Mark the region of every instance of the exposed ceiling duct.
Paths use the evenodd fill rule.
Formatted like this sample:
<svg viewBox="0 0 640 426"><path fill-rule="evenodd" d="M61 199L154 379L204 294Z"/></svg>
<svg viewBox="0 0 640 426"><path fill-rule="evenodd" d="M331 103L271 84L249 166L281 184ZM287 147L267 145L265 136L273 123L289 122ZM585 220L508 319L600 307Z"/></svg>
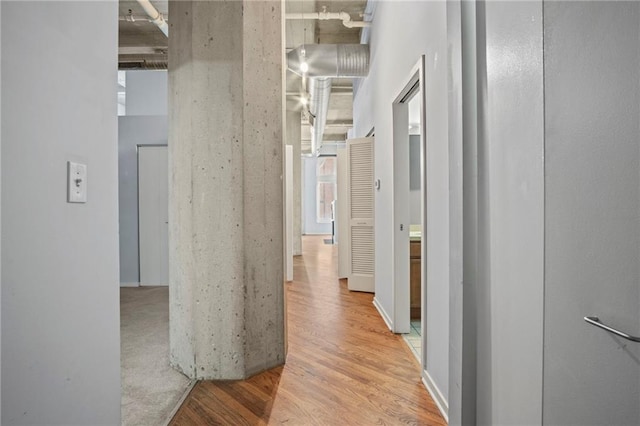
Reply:
<svg viewBox="0 0 640 426"><path fill-rule="evenodd" d="M336 78L353 78L364 77L368 76L370 55L368 45L358 44L307 44L294 49L287 53L287 58L288 68L293 72L299 75L311 78L331 77Z"/></svg>
<svg viewBox="0 0 640 426"><path fill-rule="evenodd" d="M310 94L309 111L313 118L311 129L311 152L316 153L322 143L326 123L332 84L331 78L321 77L309 79L309 90Z"/></svg>
<svg viewBox="0 0 640 426"><path fill-rule="evenodd" d="M301 46L291 51L287 55L288 68L293 72L309 79L309 92L310 96L308 108L311 116L312 131L311 136L311 154L316 154L322 144L326 123L333 78L356 78L368 76L370 55L368 45L356 44L312 44Z"/></svg>

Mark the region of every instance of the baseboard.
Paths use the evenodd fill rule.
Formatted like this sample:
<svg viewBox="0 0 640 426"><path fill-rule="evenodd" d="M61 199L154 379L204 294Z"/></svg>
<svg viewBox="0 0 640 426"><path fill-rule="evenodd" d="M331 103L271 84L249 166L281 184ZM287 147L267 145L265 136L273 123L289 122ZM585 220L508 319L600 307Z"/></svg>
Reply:
<svg viewBox="0 0 640 426"><path fill-rule="evenodd" d="M387 314L383 307L381 306L376 297L374 297L373 302L374 305L388 327L392 332L394 330L393 326L393 322Z"/></svg>
<svg viewBox="0 0 640 426"><path fill-rule="evenodd" d="M431 377L428 372L424 369L422 377L422 381L438 408L447 423L449 422L448 413L448 402Z"/></svg>
<svg viewBox="0 0 640 426"><path fill-rule="evenodd" d="M140 285L140 283L138 282L121 282L120 285L120 287L139 287Z"/></svg>

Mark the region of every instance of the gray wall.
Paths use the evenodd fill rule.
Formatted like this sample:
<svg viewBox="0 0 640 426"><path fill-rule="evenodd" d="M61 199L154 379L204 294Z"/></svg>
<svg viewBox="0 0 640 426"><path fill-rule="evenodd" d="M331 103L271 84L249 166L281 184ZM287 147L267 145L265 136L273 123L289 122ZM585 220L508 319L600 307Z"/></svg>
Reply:
<svg viewBox="0 0 640 426"><path fill-rule="evenodd" d="M136 70L136 71L126 71L126 115L158 115L167 116L168 94L168 75L166 70Z"/></svg>
<svg viewBox="0 0 640 426"><path fill-rule="evenodd" d="M2 101L1 103L2 95L2 84L0 83L0 124L2 119L2 107L1 109ZM2 45L2 35L1 24L2 8L0 4L0 49ZM2 280L1 267L1 242L0 245L0 294L2 293L1 288L2 288L1 284ZM2 402L1 384L0 387L0 424L2 420L2 407L1 400ZM0 82L2 81L2 56L0 50ZM2 236L2 231L1 208L0 209L0 241L2 241L1 234ZM2 153L1 145L2 137L2 133L0 130L0 166L1 164L1 151ZM2 361L1 338L0 336L0 366L2 365ZM0 296L0 330L1 331L1 316L2 318L1 311L2 313L1 307L2 305ZM0 206L1 204L1 173L0 171ZM1 366L0 368L0 385L2 382Z"/></svg>
<svg viewBox="0 0 640 426"><path fill-rule="evenodd" d="M120 381L118 255L117 134L115 90L117 78L117 2L2 2L2 154L2 269L2 424L49 425L53 424L120 425ZM66 160L80 161L88 165L88 202L83 205L66 203Z"/></svg>
<svg viewBox="0 0 640 426"><path fill-rule="evenodd" d="M640 5L636 2L546 2L544 10L545 36L545 187L545 218L546 222L545 267L544 424L614 425L640 424L640 345L619 339L584 322L584 315L598 315L602 321L636 335L639 331L640 273L638 266L640 239L638 216L640 209L640 162L638 118L640 114L640 52L638 48L640 13Z"/></svg>
<svg viewBox="0 0 640 426"><path fill-rule="evenodd" d="M162 144L167 144L168 130L167 116L127 116L118 117L119 183L119 210L120 232L120 283L124 285L137 285L139 278L138 245L138 192L137 169L137 145Z"/></svg>
<svg viewBox="0 0 640 426"><path fill-rule="evenodd" d="M135 286L139 284L138 233L137 153L136 145L167 144L168 136L168 120L167 113L168 103L167 70L136 70L126 72L126 115L118 118L119 183L120 258L120 283L124 286Z"/></svg>
<svg viewBox="0 0 640 426"><path fill-rule="evenodd" d="M392 137L393 133L392 104L422 54L426 55L426 91L427 189L426 213L429 220L426 231L427 257L427 332L429 343L426 349L426 368L432 384L442 396L443 402L446 406L449 389L449 289L452 285L449 273L449 156L447 110L448 91L447 84L447 19L445 2L402 1L378 1L371 30L371 64L369 76L361 81L354 99L354 137L364 137L375 126L374 165L375 178L381 180L381 188L375 194L375 299L388 318L394 318L393 305L392 245L388 242L393 240L393 168L390 160L393 156Z"/></svg>
<svg viewBox="0 0 640 426"><path fill-rule="evenodd" d="M544 157L542 39L542 2L487 2L479 5L477 34L478 50L478 232L477 323L477 424L537 424L541 423L544 241Z"/></svg>
<svg viewBox="0 0 640 426"><path fill-rule="evenodd" d="M316 211L316 174L317 158L304 157L302 161L303 165L303 183L304 187L303 196L303 234L313 235L316 234L331 234L331 223L318 223L316 219L317 218Z"/></svg>
<svg viewBox="0 0 640 426"><path fill-rule="evenodd" d="M468 73L468 67L462 67L468 62L475 63L475 31L471 32L463 23L463 16L472 16L471 22L475 22L474 3L452 0L447 3L446 19L447 25L447 38L449 46L448 65L450 75L447 82L448 96L447 100L448 120L450 194L449 199L449 223L450 253L449 266L451 285L450 289L448 325L449 329L449 425L471 424L475 423L475 359L472 341L463 338L465 333L474 336L475 322L465 311L474 306L464 302L472 292L473 284L462 285L465 267L470 263L462 241L474 235L465 229L464 224L463 198L469 191L469 185L463 185L463 166L465 159L462 145L469 144L467 132L462 130L474 123L475 103L468 100L469 95L475 100L475 73ZM469 212L473 202L465 203L465 211ZM468 197L473 201L473 191ZM474 154L466 148L465 153ZM472 160L475 155L468 155ZM471 84L473 90L468 90Z"/></svg>

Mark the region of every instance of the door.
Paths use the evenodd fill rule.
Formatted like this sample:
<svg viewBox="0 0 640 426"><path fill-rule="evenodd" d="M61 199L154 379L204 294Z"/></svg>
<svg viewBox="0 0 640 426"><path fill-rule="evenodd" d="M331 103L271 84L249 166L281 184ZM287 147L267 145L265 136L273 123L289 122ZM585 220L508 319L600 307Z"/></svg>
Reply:
<svg viewBox="0 0 640 426"><path fill-rule="evenodd" d="M348 200L349 196L348 191L348 163L347 148L338 148L337 153L337 211L336 220L338 239L338 278L348 278L350 268L349 237L348 239L350 221L348 208L349 204Z"/></svg>
<svg viewBox="0 0 640 426"><path fill-rule="evenodd" d="M584 320L585 316L597 317L603 323L633 335L640 335L640 186L640 51L638 47L640 14L640 4L633 2L550 2L544 5L545 131L545 280L544 341L543 423L550 425L640 425L640 343L630 341Z"/></svg>
<svg viewBox="0 0 640 426"><path fill-rule="evenodd" d="M373 138L347 140L349 201L349 229L350 267L348 278L348 289L354 291L375 292L374 279L374 215L373 170Z"/></svg>
<svg viewBox="0 0 640 426"><path fill-rule="evenodd" d="M138 197L139 219L139 251L140 285L147 286L168 285L168 155L166 146L138 146Z"/></svg>

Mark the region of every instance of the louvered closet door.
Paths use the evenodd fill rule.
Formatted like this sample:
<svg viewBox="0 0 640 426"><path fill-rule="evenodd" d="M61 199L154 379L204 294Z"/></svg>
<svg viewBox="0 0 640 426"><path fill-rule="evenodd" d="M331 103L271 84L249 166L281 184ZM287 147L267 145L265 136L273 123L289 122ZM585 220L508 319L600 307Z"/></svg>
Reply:
<svg viewBox="0 0 640 426"><path fill-rule="evenodd" d="M373 138L348 140L349 209L350 219L349 233L351 270L348 278L348 288L353 291L374 292L374 212L373 173Z"/></svg>

